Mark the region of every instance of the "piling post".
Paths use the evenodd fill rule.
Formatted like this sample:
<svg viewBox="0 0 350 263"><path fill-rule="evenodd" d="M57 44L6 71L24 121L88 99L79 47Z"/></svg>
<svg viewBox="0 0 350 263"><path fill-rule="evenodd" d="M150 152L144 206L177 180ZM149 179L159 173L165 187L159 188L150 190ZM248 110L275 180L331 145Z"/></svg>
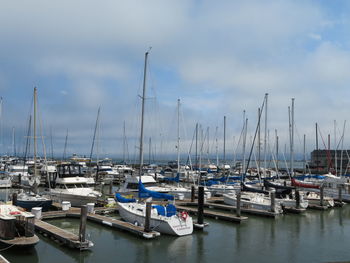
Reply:
<svg viewBox="0 0 350 263"><path fill-rule="evenodd" d="M191 187L191 202L194 202L195 200L195 187L193 184Z"/></svg>
<svg viewBox="0 0 350 263"><path fill-rule="evenodd" d="M197 223L201 225L202 225L204 221L203 216L204 218L204 188L203 186L199 186L198 189L198 214Z"/></svg>
<svg viewBox="0 0 350 263"><path fill-rule="evenodd" d="M239 190L236 195L236 213L237 217L241 217L241 193Z"/></svg>
<svg viewBox="0 0 350 263"><path fill-rule="evenodd" d="M300 207L300 194L299 190L296 189L295 192L296 206L297 209L301 208Z"/></svg>
<svg viewBox="0 0 350 263"><path fill-rule="evenodd" d="M275 209L276 205L275 194L275 190L271 190L273 191L270 191L271 207L271 212L275 213L276 211Z"/></svg>
<svg viewBox="0 0 350 263"><path fill-rule="evenodd" d="M324 187L323 184L320 188L320 206L324 206Z"/></svg>
<svg viewBox="0 0 350 263"><path fill-rule="evenodd" d="M110 181L109 190L109 194L112 194L113 180Z"/></svg>
<svg viewBox="0 0 350 263"><path fill-rule="evenodd" d="M342 202L342 187L343 186L339 185L338 192L338 199L341 204Z"/></svg>
<svg viewBox="0 0 350 263"><path fill-rule="evenodd" d="M17 193L13 193L12 198L12 205L14 205L14 207L17 203Z"/></svg>
<svg viewBox="0 0 350 263"><path fill-rule="evenodd" d="M86 241L86 231L87 213L87 207L88 206L85 205L81 206L80 226L79 231L79 240L82 244L83 243Z"/></svg>
<svg viewBox="0 0 350 263"><path fill-rule="evenodd" d="M150 221L151 216L152 202L146 202L146 211L145 218L144 231L147 232L151 232Z"/></svg>

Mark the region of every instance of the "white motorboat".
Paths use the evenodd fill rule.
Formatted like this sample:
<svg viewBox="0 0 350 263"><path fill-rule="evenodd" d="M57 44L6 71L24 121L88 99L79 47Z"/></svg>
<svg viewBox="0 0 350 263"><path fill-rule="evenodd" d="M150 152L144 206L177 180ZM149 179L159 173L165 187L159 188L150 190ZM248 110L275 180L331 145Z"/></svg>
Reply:
<svg viewBox="0 0 350 263"><path fill-rule="evenodd" d="M81 172L81 168L79 165L69 164L58 165L58 176L53 183L51 181L49 192L53 200L60 202L65 201L70 201L72 206L78 206L85 205L88 203L95 203L102 194L87 185L88 179L84 177Z"/></svg>
<svg viewBox="0 0 350 263"><path fill-rule="evenodd" d="M280 203L276 201L274 205L274 207L271 203L271 199L263 194L259 193L247 192L241 192L241 208L252 209L253 209L278 213L283 213ZM237 197L236 192L232 192L223 195L224 199L224 203L236 207L237 203Z"/></svg>

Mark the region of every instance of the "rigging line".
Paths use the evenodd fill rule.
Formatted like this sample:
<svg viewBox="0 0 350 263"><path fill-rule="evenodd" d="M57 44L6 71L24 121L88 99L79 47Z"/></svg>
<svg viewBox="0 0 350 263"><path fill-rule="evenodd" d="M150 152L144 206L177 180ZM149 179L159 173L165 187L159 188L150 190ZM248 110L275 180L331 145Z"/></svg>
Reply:
<svg viewBox="0 0 350 263"><path fill-rule="evenodd" d="M266 98L265 96L261 107L261 109L260 114L259 114L257 126L255 132L253 141L250 152L245 172L246 175L247 171L247 167L249 167L250 162L252 153L254 146L254 145L258 131L258 130L260 123L262 113L265 105ZM243 181L243 176L242 179Z"/></svg>

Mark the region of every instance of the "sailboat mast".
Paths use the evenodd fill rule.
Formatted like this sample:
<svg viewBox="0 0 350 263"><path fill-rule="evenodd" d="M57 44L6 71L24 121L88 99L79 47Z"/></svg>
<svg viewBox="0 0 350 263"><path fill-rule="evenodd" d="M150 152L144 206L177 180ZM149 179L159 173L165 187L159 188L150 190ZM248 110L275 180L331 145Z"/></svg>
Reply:
<svg viewBox="0 0 350 263"><path fill-rule="evenodd" d="M125 159L126 157L126 153L125 155L126 149L126 137L125 133L126 131L125 124L125 120L123 123L123 161L124 165L126 163L126 159Z"/></svg>
<svg viewBox="0 0 350 263"><path fill-rule="evenodd" d="M290 164L291 176L295 175L294 174L294 100L296 99L292 98L291 113L291 162Z"/></svg>
<svg viewBox="0 0 350 263"><path fill-rule="evenodd" d="M144 116L145 104L146 86L146 82L147 64L148 56L149 52L147 51L145 54L144 68L143 85L142 105L141 114L141 122L140 141L140 147L139 158L140 164L139 171L140 181L141 179L143 162L143 149L144 131Z"/></svg>
<svg viewBox="0 0 350 263"><path fill-rule="evenodd" d="M177 173L181 172L180 171L180 126L180 99L178 99L177 102Z"/></svg>
<svg viewBox="0 0 350 263"><path fill-rule="evenodd" d="M52 131L52 127L50 127L50 135L51 149L51 155L52 161L54 159L53 150L53 140Z"/></svg>
<svg viewBox="0 0 350 263"><path fill-rule="evenodd" d="M37 150L36 133L36 120L37 102L37 89L35 86L34 91L34 108L33 125L33 129L34 147L34 151L33 155L34 163L34 176L36 176L36 168Z"/></svg>
<svg viewBox="0 0 350 263"><path fill-rule="evenodd" d="M216 137L215 139L216 145L215 149L216 147L216 165L218 169L219 164L218 149L218 128L216 125Z"/></svg>
<svg viewBox="0 0 350 263"><path fill-rule="evenodd" d="M223 153L223 162L224 168L225 170L226 160L226 116L224 116L224 138Z"/></svg>
<svg viewBox="0 0 350 263"><path fill-rule="evenodd" d="M266 93L265 96L265 116L264 139L264 168L263 172L264 178L266 178L267 160L267 117L268 99L268 93Z"/></svg>

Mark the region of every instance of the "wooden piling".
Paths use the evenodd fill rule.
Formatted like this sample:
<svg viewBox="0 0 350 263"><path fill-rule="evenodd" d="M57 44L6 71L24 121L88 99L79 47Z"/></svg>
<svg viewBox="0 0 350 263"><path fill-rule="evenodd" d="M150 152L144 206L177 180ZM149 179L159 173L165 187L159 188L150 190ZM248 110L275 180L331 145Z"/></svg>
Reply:
<svg viewBox="0 0 350 263"><path fill-rule="evenodd" d="M323 207L324 205L324 186L321 186L320 189L320 206Z"/></svg>
<svg viewBox="0 0 350 263"><path fill-rule="evenodd" d="M12 205L16 206L17 202L17 193L13 193L12 198Z"/></svg>
<svg viewBox="0 0 350 263"><path fill-rule="evenodd" d="M271 212L275 213L276 211L275 209L276 205L275 194L275 190L273 190L270 192L271 206Z"/></svg>
<svg viewBox="0 0 350 263"><path fill-rule="evenodd" d="M301 208L300 207L300 194L299 190L296 189L295 192L296 206L297 209Z"/></svg>
<svg viewBox="0 0 350 263"><path fill-rule="evenodd" d="M80 224L79 233L79 240L82 244L83 243L86 241L86 231L87 213L87 207L88 206L85 205L81 206Z"/></svg>
<svg viewBox="0 0 350 263"><path fill-rule="evenodd" d="M237 217L241 217L241 193L239 190L236 195L236 215Z"/></svg>
<svg viewBox="0 0 350 263"><path fill-rule="evenodd" d="M110 181L109 190L109 194L112 194L113 180Z"/></svg>
<svg viewBox="0 0 350 263"><path fill-rule="evenodd" d="M146 202L146 211L145 220L144 231L147 232L151 232L150 221L151 216L152 202Z"/></svg>
<svg viewBox="0 0 350 263"><path fill-rule="evenodd" d="M340 185L338 189L338 202L342 203L342 186Z"/></svg>
<svg viewBox="0 0 350 263"><path fill-rule="evenodd" d="M197 223L199 224L203 224L204 220L204 213L203 215L204 209L204 188L203 186L199 186L198 189L198 214Z"/></svg>
<svg viewBox="0 0 350 263"><path fill-rule="evenodd" d="M191 202L194 202L195 200L195 187L193 184L191 187Z"/></svg>

